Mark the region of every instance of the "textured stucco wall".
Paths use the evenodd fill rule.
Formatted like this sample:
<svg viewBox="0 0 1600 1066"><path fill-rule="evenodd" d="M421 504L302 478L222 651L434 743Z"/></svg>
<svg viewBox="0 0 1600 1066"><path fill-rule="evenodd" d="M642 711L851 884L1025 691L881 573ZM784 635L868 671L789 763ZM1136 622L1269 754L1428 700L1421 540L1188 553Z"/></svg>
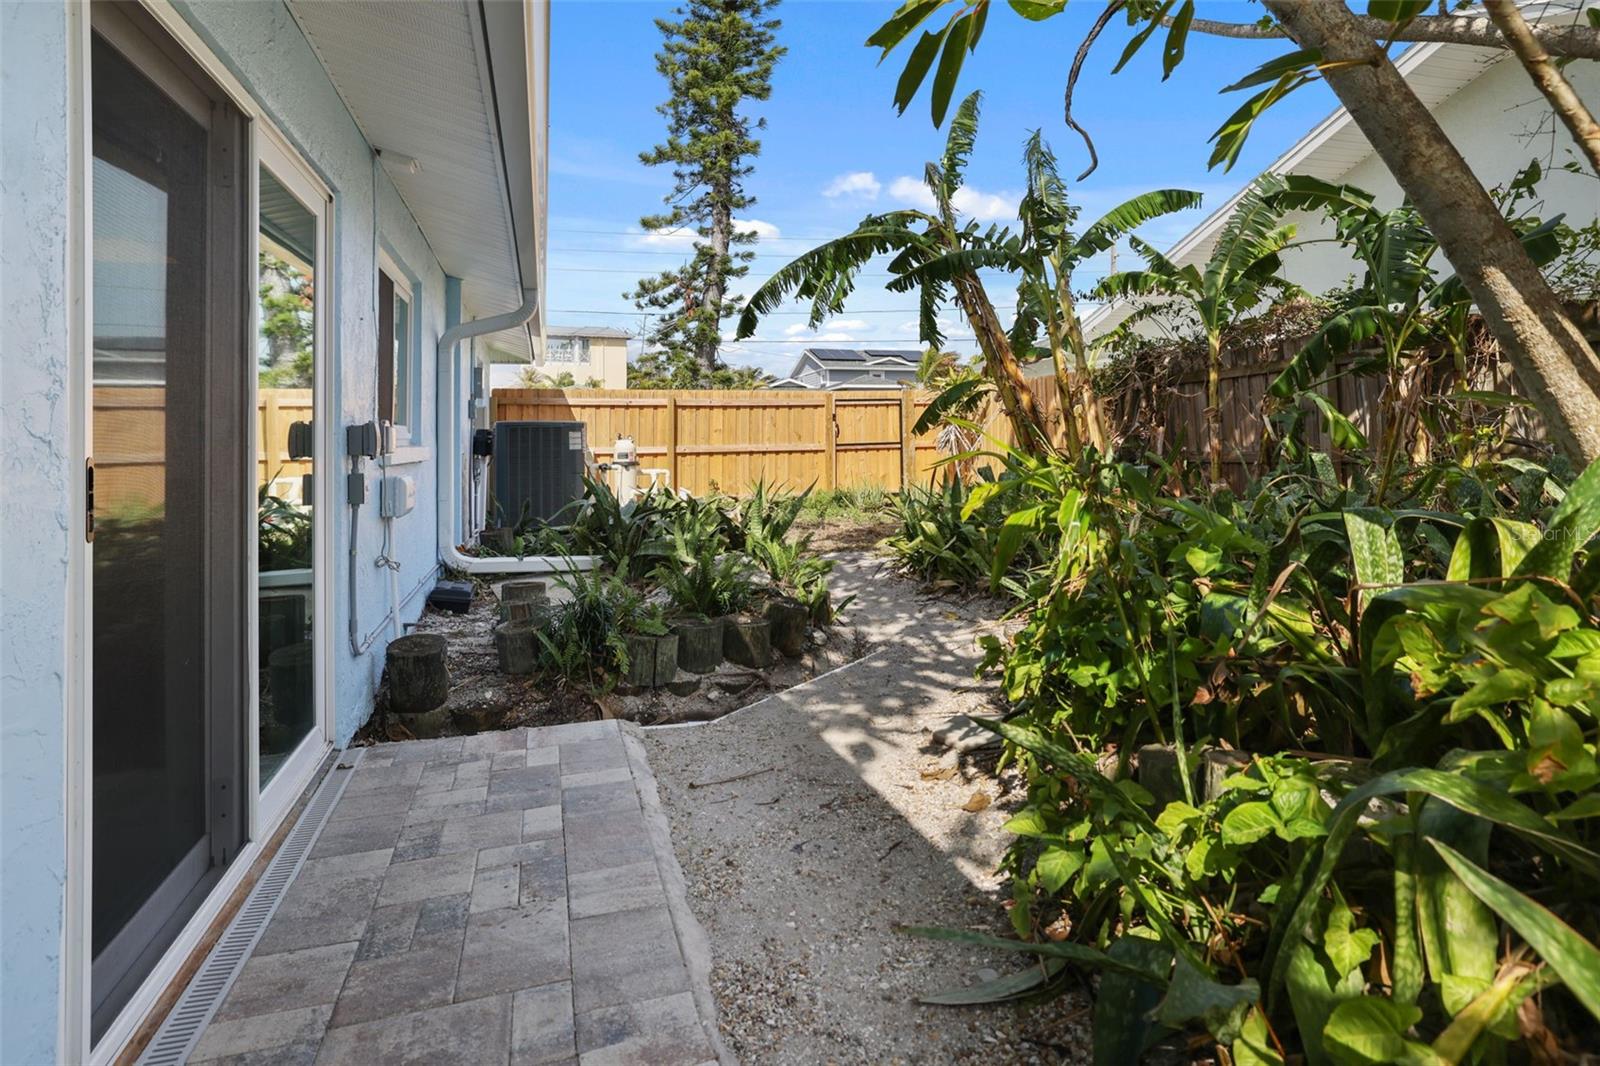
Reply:
<svg viewBox="0 0 1600 1066"><path fill-rule="evenodd" d="M65 880L64 757L68 662L67 598L73 471L69 401L69 182L68 7L62 3L0 3L0 305L7 328L0 332L0 1063L44 1063L57 1057L63 890ZM334 239L321 284L332 294L331 401L338 426L373 418L376 403L375 250L380 242L410 275L417 298L418 382L422 395L417 437L430 456L394 470L417 478L417 507L393 525L402 618L419 616L437 557L435 461L435 343L445 319L445 278L423 234L386 175L374 168L369 147L292 19L279 2L183 5L182 15L246 86L334 192ZM318 622L334 653L336 736L341 744L365 721L381 670L386 630L363 657L352 654L347 637L350 514L340 480L332 515L335 617ZM355 608L364 634L379 628L391 602L388 571L374 565L384 541L377 513L376 468L369 463L370 502L361 515ZM331 479L347 469L341 460L321 473Z"/></svg>
<svg viewBox="0 0 1600 1066"><path fill-rule="evenodd" d="M1489 188L1504 185L1535 157L1547 168L1539 189L1545 204L1536 212L1543 218L1565 213L1569 223L1582 227L1600 215L1600 185L1585 164L1577 175L1554 169L1566 161L1581 160L1565 127L1554 125L1550 108L1519 65L1508 57L1435 108L1434 115L1479 179ZM1288 254L1285 262L1291 277L1309 291L1321 293L1343 284L1360 270L1343 250L1333 244L1314 244ZM1381 159L1373 155L1339 179L1374 193L1381 208L1397 206L1404 196ZM1564 70L1578 92L1586 101L1600 101L1600 64L1574 63ZM1296 216L1301 240L1332 235L1331 227L1316 217ZM1442 256L1438 261L1442 271L1450 272Z"/></svg>
<svg viewBox="0 0 1600 1066"><path fill-rule="evenodd" d="M68 383L68 84L65 60L68 25L64 3L0 4L0 320L7 325L0 332L0 1063L50 1062L55 1058L65 852L64 829L64 713L66 694L66 599L71 472Z"/></svg>
<svg viewBox="0 0 1600 1066"><path fill-rule="evenodd" d="M376 270L373 202L376 187L377 240L410 276L420 310L418 329L422 407L416 436L432 452L434 445L436 378L434 352L444 319L444 276L424 236L383 170L374 168L371 150L297 25L281 3L236 4L181 3L178 10L235 74L333 192L333 405L338 426L374 419L377 399ZM355 657L349 642L349 539L351 515L340 486L335 488L333 657L336 741L344 744L367 717L381 672L388 629L379 634L366 655ZM394 471L417 480L417 508L395 522L392 555L400 564L397 580L402 619L419 617L437 556L435 463L430 461L394 467ZM390 573L374 564L383 550L383 524L377 516L377 464L368 463L369 501L358 518L357 621L363 642L379 630L390 607ZM323 476L342 476L349 467L342 461Z"/></svg>

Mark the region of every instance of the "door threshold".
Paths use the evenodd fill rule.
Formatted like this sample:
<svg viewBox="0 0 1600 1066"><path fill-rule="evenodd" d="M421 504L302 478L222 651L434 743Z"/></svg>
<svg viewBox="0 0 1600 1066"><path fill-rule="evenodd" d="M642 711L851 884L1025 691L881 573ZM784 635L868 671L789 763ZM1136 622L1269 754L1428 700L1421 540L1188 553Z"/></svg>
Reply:
<svg viewBox="0 0 1600 1066"><path fill-rule="evenodd" d="M321 760L312 764L295 802L286 809L264 843L249 842L212 890L206 902L198 910L91 1052L90 1066L132 1066L144 1054L203 965L266 872L305 811L344 753L331 748Z"/></svg>

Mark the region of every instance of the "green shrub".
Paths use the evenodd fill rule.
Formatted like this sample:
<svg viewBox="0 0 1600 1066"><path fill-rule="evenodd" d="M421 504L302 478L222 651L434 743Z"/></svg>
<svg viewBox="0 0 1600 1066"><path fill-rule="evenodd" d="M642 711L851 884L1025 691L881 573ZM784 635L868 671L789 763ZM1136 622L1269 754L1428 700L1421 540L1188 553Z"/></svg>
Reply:
<svg viewBox="0 0 1600 1066"><path fill-rule="evenodd" d="M748 559L740 553L728 550L722 510L712 505L682 507L672 534L670 557L651 575L677 611L693 617L712 618L740 612L752 602L754 591Z"/></svg>
<svg viewBox="0 0 1600 1066"><path fill-rule="evenodd" d="M995 727L1028 780L1028 802L1007 822L1017 941L1002 943L1042 958L1031 987L999 986L1009 997L1064 985L1063 960L1101 968L1104 1011L1096 1010L1096 1061L1130 1061L1165 1032L1203 1027L1240 1063L1326 1063L1502 1061L1521 1040L1518 1007L1539 992L1537 1017L1571 1047L1600 1040L1600 774L1594 749L1600 681L1600 555L1586 546L1600 527L1600 463L1565 488L1527 462L1409 468L1385 488L1393 507L1372 507L1364 476L1337 482L1323 456L1278 470L1242 497L1198 494L1182 470L1011 455L1007 477L972 491L962 513L1002 506L1000 527L1035 532L1051 553L1032 573L1022 627L1010 639L986 638L986 668L998 674L1015 715ZM996 533L991 573L1012 567L1029 539ZM1134 757L1147 743L1168 753L1135 776ZM1144 995L1155 1011L1113 1009Z"/></svg>
<svg viewBox="0 0 1600 1066"><path fill-rule="evenodd" d="M258 567L261 572L310 568L312 563L314 521L309 511L268 493L268 484L258 487Z"/></svg>
<svg viewBox="0 0 1600 1066"><path fill-rule="evenodd" d="M883 542L897 569L940 588L978 590L1024 594L1024 575L1047 557L1050 531L1038 507L1019 502L1037 490L1023 483L1011 486L1013 510L1002 510L994 494L1003 487L983 469L977 482L970 486L953 479L940 488L913 487L889 498L889 508L900 528ZM1001 553L1007 556L1003 566L995 563Z"/></svg>
<svg viewBox="0 0 1600 1066"><path fill-rule="evenodd" d="M597 569L589 571L573 570L559 576L558 580L571 596L555 608L548 622L536 632L539 643L538 667L540 674L607 691L627 667L626 627L642 615L642 596L616 574Z"/></svg>

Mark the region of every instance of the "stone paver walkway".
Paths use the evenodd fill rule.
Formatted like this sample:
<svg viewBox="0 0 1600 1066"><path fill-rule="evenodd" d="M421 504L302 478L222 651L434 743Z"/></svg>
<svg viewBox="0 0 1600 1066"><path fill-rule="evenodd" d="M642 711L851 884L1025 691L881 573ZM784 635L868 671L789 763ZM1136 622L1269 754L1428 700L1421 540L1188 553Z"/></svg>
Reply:
<svg viewBox="0 0 1600 1066"><path fill-rule="evenodd" d="M338 805L251 957L191 1056L191 1063L384 1064L687 1064L715 1061L720 1049L708 983L705 938L683 901L682 880L639 741L613 721L368 747L353 770Z"/></svg>

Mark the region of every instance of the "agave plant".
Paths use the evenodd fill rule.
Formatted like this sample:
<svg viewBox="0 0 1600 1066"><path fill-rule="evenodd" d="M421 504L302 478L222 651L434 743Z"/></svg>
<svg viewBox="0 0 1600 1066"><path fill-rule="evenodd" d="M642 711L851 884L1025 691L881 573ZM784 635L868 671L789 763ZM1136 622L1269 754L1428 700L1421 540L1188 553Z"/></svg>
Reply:
<svg viewBox="0 0 1600 1066"><path fill-rule="evenodd" d="M611 570L647 570L658 560L666 557L670 547L666 533L668 498L664 493L650 492L623 503L606 482L584 476L585 493L583 498L569 505L563 514L570 512L570 525L560 529L546 525L531 535L533 544L552 554L568 552L596 555Z"/></svg>
<svg viewBox="0 0 1600 1066"><path fill-rule="evenodd" d="M702 509L693 522L687 522L673 530L671 555L656 570L653 576L676 609L691 616L713 618L738 612L748 606L755 594L748 559L739 553L725 550L726 545L718 530L708 520L714 512Z"/></svg>

